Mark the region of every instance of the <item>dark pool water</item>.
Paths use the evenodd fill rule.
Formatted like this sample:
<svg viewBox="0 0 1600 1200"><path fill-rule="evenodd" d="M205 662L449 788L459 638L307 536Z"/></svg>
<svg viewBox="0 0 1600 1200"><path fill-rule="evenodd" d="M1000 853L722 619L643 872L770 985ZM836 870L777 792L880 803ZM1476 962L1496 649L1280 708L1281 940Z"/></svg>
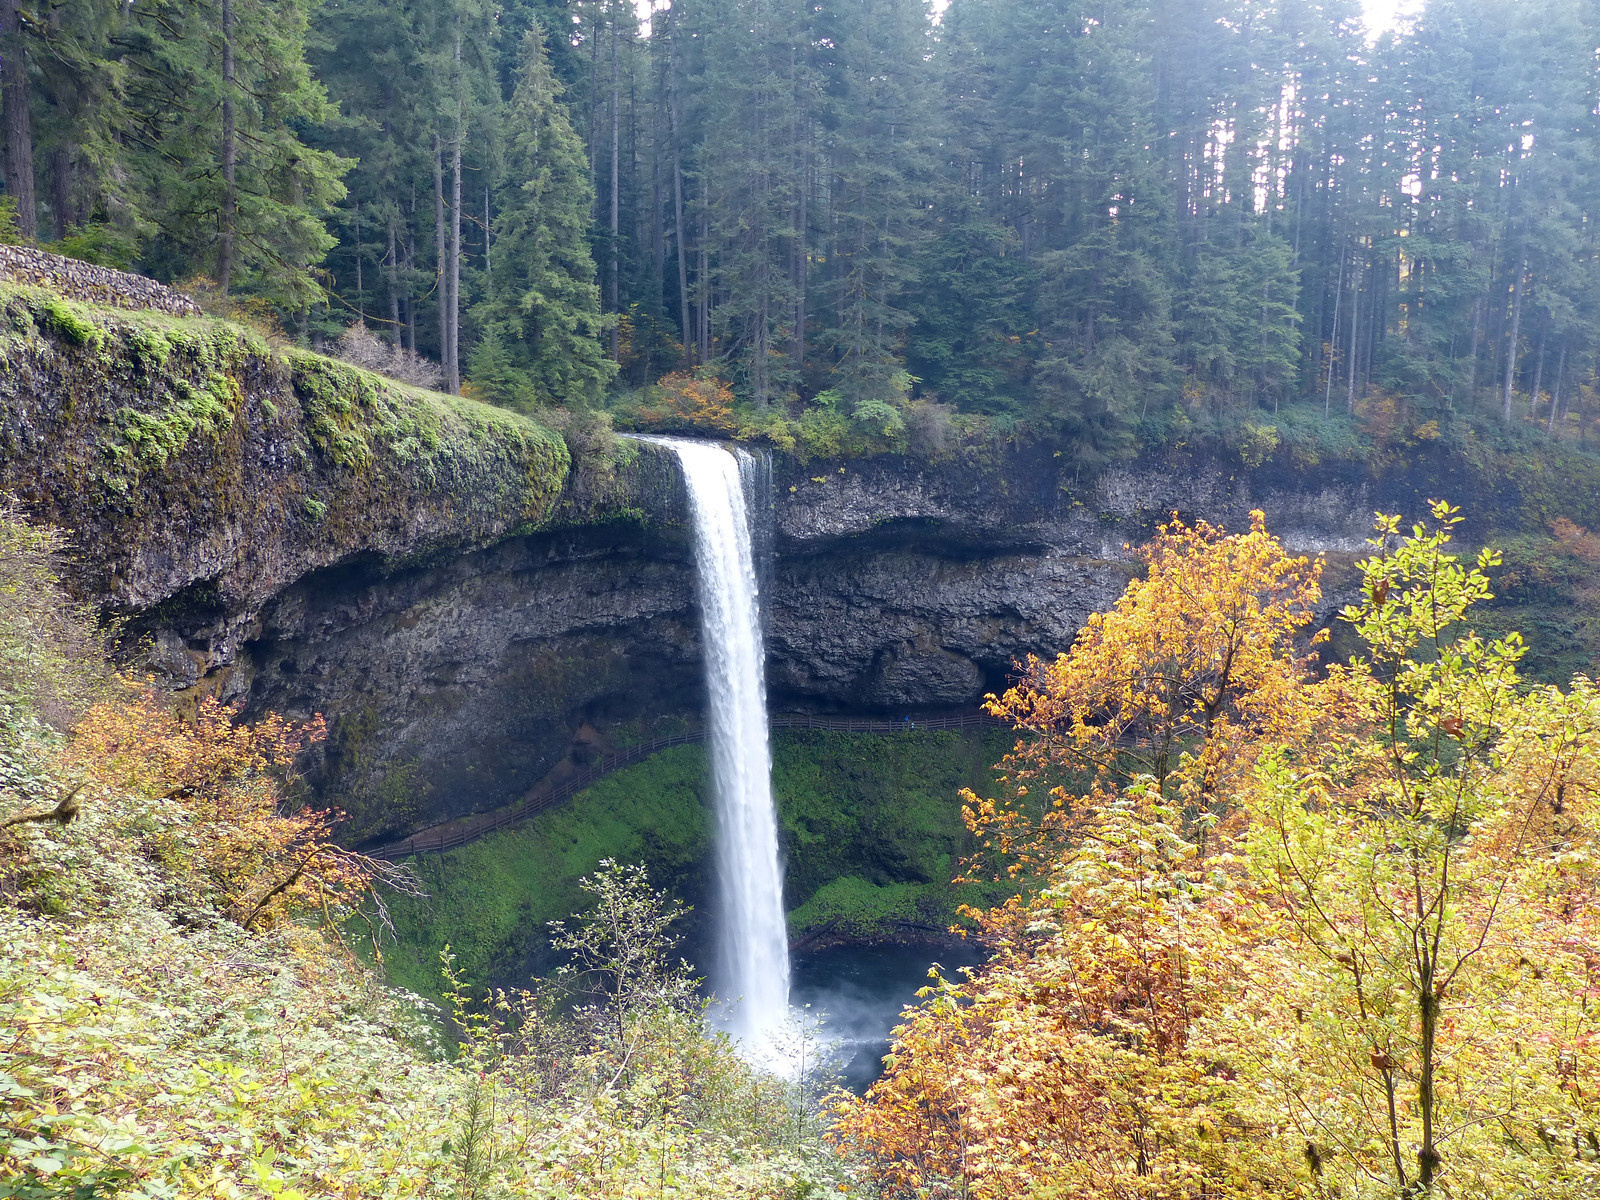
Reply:
<svg viewBox="0 0 1600 1200"><path fill-rule="evenodd" d="M916 1001L916 992L928 983L928 966L937 961L949 976L982 960L977 947L966 943L944 947L916 946L843 946L798 956L793 963L790 998L792 1007L810 1006L810 1013L823 1015L820 1038L835 1043L830 1067L840 1075L839 1083L860 1094L882 1073L882 1059L890 1047L890 1030L898 1023L902 1008Z"/></svg>

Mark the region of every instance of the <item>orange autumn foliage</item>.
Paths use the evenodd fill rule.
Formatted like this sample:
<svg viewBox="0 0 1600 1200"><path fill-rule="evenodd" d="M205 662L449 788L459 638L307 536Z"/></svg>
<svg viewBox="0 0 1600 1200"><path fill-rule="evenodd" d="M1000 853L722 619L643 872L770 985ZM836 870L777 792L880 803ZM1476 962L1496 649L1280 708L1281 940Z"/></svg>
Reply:
<svg viewBox="0 0 1600 1200"><path fill-rule="evenodd" d="M200 898L247 927L263 927L296 915L318 913L331 917L335 911L353 906L372 881L374 864L333 844L330 835L334 814L294 807L291 798L294 764L301 750L326 735L321 716L299 725L270 714L253 724L236 723L237 711L209 696L197 702L191 719L180 715L150 687L124 679L125 695L93 706L76 725L63 753L64 774L104 789L137 794L172 812L171 835L161 840L164 864L187 878Z"/></svg>
<svg viewBox="0 0 1600 1200"><path fill-rule="evenodd" d="M1192 1044L1197 1020L1217 1010L1237 982L1247 919L1227 882L1207 881L1223 864L1203 862L1174 825L1174 812L1144 790L1111 801L1080 826L1078 848L1053 866L1050 884L1026 903L1027 920L992 928L994 958L962 983L940 978L900 1028L884 1075L863 1098L835 1096L835 1137L866 1154L885 1197L1022 1197L1049 1180L1058 1196L1188 1198L1235 1181L1226 1146L1265 1132L1247 1119L1218 1123L1235 1080L1211 1070ZM1194 1153L1209 1121L1216 1154Z"/></svg>
<svg viewBox="0 0 1600 1200"><path fill-rule="evenodd" d="M1249 773L1261 744L1307 744L1350 708L1337 672L1319 684L1311 680L1312 659L1295 639L1313 620L1320 597L1321 562L1290 554L1266 531L1262 512L1253 511L1249 533L1232 534L1202 521L1191 528L1175 518L1135 553L1148 572L1131 583L1110 612L1092 614L1071 650L1048 663L1030 655L1016 685L985 707L1026 735L1001 765L1013 795L996 801L963 791L966 817L992 868L1018 878L1048 862L1081 813L1134 778L1152 776L1159 792L1202 821L1221 816L1229 789ZM1035 790L1044 790L1049 801L1029 800Z"/></svg>
<svg viewBox="0 0 1600 1200"><path fill-rule="evenodd" d="M734 394L727 382L709 374L692 372L674 372L660 378L655 389L656 401L640 408L638 415L641 421L652 426L732 433L738 428L738 420L732 409Z"/></svg>
<svg viewBox="0 0 1600 1200"><path fill-rule="evenodd" d="M1016 753L1017 775L1056 788L1052 823L1017 824L1008 850L1027 891L976 919L994 957L960 982L939 978L897 1031L885 1073L863 1098L833 1097L834 1137L861 1155L886 1200L1326 1200L1333 1197L1592 1196L1600 1167L1600 924L1600 693L1587 678L1532 688L1517 674L1521 637L1480 638L1468 614L1489 598L1490 549L1471 568L1444 550L1458 515L1439 501L1433 529L1381 516L1359 601L1343 610L1367 652L1320 680L1295 663L1305 576L1266 539L1247 549L1197 530L1175 558L1148 551L1151 571L1072 653L1013 690L1020 712L1053 714ZM1258 566L1255 577L1228 582L1193 568L1230 560ZM1242 662L1249 688L1230 694L1223 681ZM1050 772L1081 771L1079 797ZM1021 695L1048 680L1055 693Z"/></svg>
<svg viewBox="0 0 1600 1200"><path fill-rule="evenodd" d="M1350 706L1342 673L1318 681L1299 635L1312 623L1320 596L1320 563L1287 553L1254 512L1246 534L1172 520L1137 554L1148 570L1108 613L1093 615L1071 651L1048 663L1030 658L1018 683L986 706L1024 734L1001 766L1013 792L999 801L964 792L965 815L985 854L966 869L1029 882L1030 890L987 912L969 911L994 958L963 982L940 979L900 1029L885 1073L863 1100L837 1098L835 1136L866 1156L886 1196L1020 1197L1051 1181L1051 1195L1150 1198L1258 1194L1234 1147L1272 1140L1232 1103L1233 1077L1193 1043L1197 1023L1220 1010L1238 986L1242 951L1256 922L1251 888L1230 848L1238 819L1229 802L1265 747L1314 747Z"/></svg>
<svg viewBox="0 0 1600 1200"><path fill-rule="evenodd" d="M1590 566L1600 566L1600 537L1566 518L1558 517L1550 522L1551 533L1563 552Z"/></svg>

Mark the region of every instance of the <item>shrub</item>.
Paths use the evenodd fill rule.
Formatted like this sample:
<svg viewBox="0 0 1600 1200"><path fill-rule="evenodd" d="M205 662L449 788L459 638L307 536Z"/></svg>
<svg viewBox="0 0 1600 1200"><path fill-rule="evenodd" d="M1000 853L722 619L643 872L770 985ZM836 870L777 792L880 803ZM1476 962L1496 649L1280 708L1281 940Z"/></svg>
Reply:
<svg viewBox="0 0 1600 1200"><path fill-rule="evenodd" d="M730 385L706 369L694 372L675 372L665 376L649 391L648 398L637 410L637 420L646 427L732 434L739 428L739 421L733 410L734 396Z"/></svg>
<svg viewBox="0 0 1600 1200"><path fill-rule="evenodd" d="M335 356L352 364L410 385L437 390L443 383L443 372L438 364L373 334L363 322L358 321L345 330L335 344Z"/></svg>

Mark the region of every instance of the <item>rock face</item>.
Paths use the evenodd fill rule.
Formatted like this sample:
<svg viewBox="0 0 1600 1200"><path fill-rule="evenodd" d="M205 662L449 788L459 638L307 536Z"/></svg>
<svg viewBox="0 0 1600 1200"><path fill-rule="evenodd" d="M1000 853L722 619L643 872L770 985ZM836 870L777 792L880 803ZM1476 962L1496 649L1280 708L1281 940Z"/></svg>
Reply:
<svg viewBox="0 0 1600 1200"><path fill-rule="evenodd" d="M703 709L694 569L684 490L667 451L638 442L574 468L562 439L525 420L466 401L412 392L315 356L273 349L232 325L81 308L21 290L0 294L10 329L0 341L0 481L36 515L73 530L80 553L72 578L82 595L126 619L140 658L176 689L215 693L252 713L325 714L331 733L307 767L322 799L347 811L349 840L377 839L514 801L545 775L574 769L598 750ZM1375 506L1415 512L1437 474L1393 472L1380 488L1358 467L1242 472L1206 462L1151 460L1117 467L1080 486L1047 450L925 461L895 456L841 463L774 462L764 586L771 700L779 708L888 713L968 705L1004 684L1016 658L1065 650L1089 613L1112 603L1131 573L1123 544L1141 540L1172 511L1237 527L1256 506L1292 547L1343 553L1359 549Z"/></svg>
<svg viewBox="0 0 1600 1200"><path fill-rule="evenodd" d="M1068 648L1088 615L1113 603L1131 575L1125 544L1141 541L1172 513L1244 528L1251 508L1265 508L1270 526L1297 550L1343 552L1358 550L1370 528L1373 486L1360 476L1271 480L1194 464L1135 463L1109 470L1087 487L1072 486L1045 452L1017 452L1000 462L921 464L890 457L818 471L792 464L777 474L777 564L769 611L770 680L775 694L786 699L887 710L971 703L1004 684L1015 661L1030 653L1051 654Z"/></svg>
<svg viewBox="0 0 1600 1200"><path fill-rule="evenodd" d="M566 529L534 531L423 565L395 568L360 559L299 579L259 608L256 634L239 648L233 690L252 710L327 714L331 733L314 774L325 797L352 814L351 838L377 838L512 802L546 774L576 769L603 745L646 734L663 717L695 717L703 707L694 568L683 490L659 451L643 446L617 487L630 501ZM921 463L896 457L837 465L775 463L765 598L771 702L778 709L891 713L970 705L1005 682L1017 658L1065 650L1089 613L1112 604L1132 572L1123 544L1140 539L1172 510L1240 525L1258 503L1307 550L1358 547L1372 503L1366 483L1333 480L1299 491L1203 471L1186 478L1163 464L1138 465L1104 475L1090 490L1064 488L1048 456L1017 455L1001 463Z"/></svg>

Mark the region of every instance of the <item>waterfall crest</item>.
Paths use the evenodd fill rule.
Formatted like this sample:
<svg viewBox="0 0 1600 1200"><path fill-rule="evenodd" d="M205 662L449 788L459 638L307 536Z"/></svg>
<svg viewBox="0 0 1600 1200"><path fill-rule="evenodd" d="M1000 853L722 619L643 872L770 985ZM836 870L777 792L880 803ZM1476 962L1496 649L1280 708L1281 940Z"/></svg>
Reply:
<svg viewBox="0 0 1600 1200"><path fill-rule="evenodd" d="M716 855L720 917L716 991L727 1003L726 1026L751 1058L770 1060L788 1014L789 960L775 814L771 789L771 768L757 574L744 483L757 465L747 452L685 439L650 437L675 452L691 499L709 708L709 743L717 822Z"/></svg>

